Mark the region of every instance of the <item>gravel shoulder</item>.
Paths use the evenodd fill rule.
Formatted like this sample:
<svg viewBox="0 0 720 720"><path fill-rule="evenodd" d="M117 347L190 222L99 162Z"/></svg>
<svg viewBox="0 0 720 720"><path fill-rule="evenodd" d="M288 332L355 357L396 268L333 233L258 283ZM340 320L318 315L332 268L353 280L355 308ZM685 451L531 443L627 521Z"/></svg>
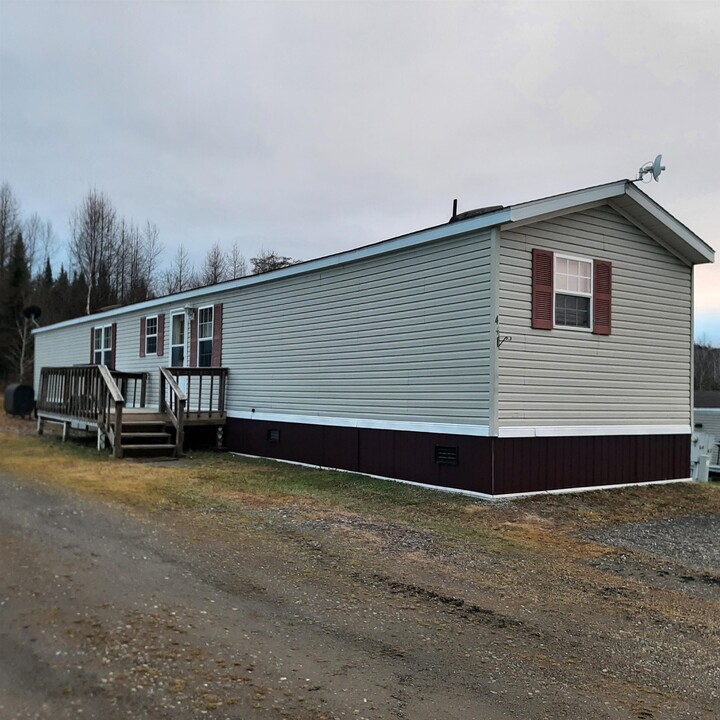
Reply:
<svg viewBox="0 0 720 720"><path fill-rule="evenodd" d="M714 544L720 519L714 494L692 485L621 492L537 498L510 503L468 504L463 511L478 526L467 537L316 503L277 504L224 492L215 504L145 508L120 504L61 487L45 478L26 478L0 470L0 718L307 718L428 719L581 718L716 718L720 707L720 564Z"/></svg>

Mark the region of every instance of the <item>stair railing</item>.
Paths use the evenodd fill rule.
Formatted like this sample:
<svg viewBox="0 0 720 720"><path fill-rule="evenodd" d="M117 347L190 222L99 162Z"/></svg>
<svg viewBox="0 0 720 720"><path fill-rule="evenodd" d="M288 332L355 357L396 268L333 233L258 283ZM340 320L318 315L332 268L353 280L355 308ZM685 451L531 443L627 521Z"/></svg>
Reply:
<svg viewBox="0 0 720 720"><path fill-rule="evenodd" d="M176 434L176 445L175 452L176 456L181 456L184 438L184 421L187 396L175 379L167 367L160 367L159 411L166 414L175 428Z"/></svg>
<svg viewBox="0 0 720 720"><path fill-rule="evenodd" d="M97 365L97 369L103 382L100 386L102 401L101 412L98 418L98 426L108 436L113 452L113 457L122 459L122 415L125 401L107 365ZM100 437L97 442L100 443Z"/></svg>

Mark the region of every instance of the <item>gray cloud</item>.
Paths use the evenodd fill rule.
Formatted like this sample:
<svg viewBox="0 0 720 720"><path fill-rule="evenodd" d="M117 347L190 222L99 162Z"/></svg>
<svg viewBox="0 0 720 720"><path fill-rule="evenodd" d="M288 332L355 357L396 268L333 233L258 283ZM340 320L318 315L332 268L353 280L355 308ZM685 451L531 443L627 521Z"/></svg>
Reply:
<svg viewBox="0 0 720 720"><path fill-rule="evenodd" d="M0 170L28 210L49 217L64 237L68 216L92 185L105 191L126 218L155 220L170 254L182 242L198 261L209 244L238 242L248 256L267 245L293 257L310 258L445 221L455 196L464 208L496 203L507 204L634 175L640 164L662 151L669 167L660 184L644 189L711 244L720 245L716 210L720 181L711 159L719 157L720 47L713 36L720 20L718 3L257 3L5 2L0 5ZM698 303L704 312L720 314L717 268L698 271Z"/></svg>

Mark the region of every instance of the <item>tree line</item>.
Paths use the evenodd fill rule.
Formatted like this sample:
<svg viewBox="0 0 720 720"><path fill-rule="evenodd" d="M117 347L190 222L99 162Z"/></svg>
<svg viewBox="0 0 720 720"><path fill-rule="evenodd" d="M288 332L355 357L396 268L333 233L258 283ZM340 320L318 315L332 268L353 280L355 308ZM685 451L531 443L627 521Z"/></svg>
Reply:
<svg viewBox="0 0 720 720"><path fill-rule="evenodd" d="M276 269L299 262L271 250L263 249L248 261L235 243L227 252L216 242L209 249L200 267L194 266L186 249L181 245L166 266L162 263L164 251L157 226L149 220L141 225L120 215L107 195L95 189L90 190L70 216L64 254L68 259L68 266L55 260L63 251L63 246L49 221L43 220L36 212L24 217L19 202L8 183L0 185L0 384L10 381L31 381L33 355L31 330L39 324L46 325L98 311L104 308L134 303L169 294Z"/></svg>

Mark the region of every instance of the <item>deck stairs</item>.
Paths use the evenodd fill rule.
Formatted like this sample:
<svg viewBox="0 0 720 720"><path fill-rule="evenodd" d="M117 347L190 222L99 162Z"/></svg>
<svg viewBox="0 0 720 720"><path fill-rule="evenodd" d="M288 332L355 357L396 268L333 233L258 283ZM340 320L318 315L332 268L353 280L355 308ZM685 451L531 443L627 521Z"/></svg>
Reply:
<svg viewBox="0 0 720 720"><path fill-rule="evenodd" d="M127 410L123 415L120 438L120 442L123 457L176 457L176 445L174 437L174 429L166 416L158 412L143 410Z"/></svg>

